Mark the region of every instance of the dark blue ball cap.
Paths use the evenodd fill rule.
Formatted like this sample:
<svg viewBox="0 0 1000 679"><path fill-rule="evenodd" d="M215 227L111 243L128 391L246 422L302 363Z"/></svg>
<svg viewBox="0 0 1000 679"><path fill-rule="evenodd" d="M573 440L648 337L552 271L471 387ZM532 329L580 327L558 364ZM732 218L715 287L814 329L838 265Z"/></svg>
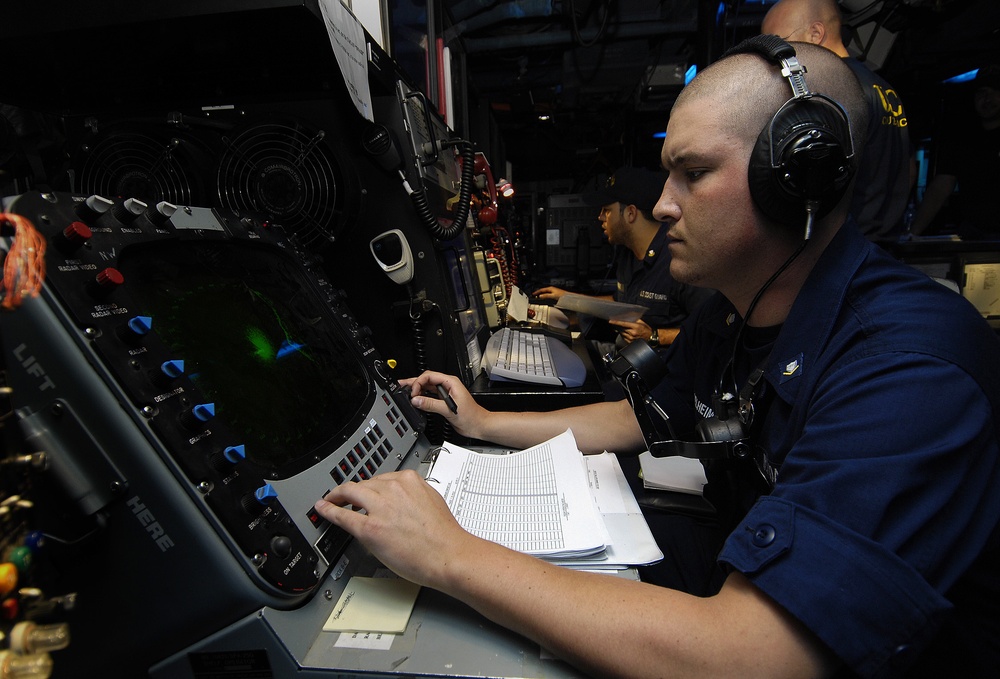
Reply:
<svg viewBox="0 0 1000 679"><path fill-rule="evenodd" d="M979 68L976 76L973 82L974 87L978 89L981 87L988 87L1000 92L1000 64L990 64L983 67Z"/></svg>
<svg viewBox="0 0 1000 679"><path fill-rule="evenodd" d="M602 206L617 202L627 205L634 205L650 216L661 195L668 173L662 170L653 171L643 168L621 167L608 177L604 187L594 192L584 195L584 202L589 205Z"/></svg>

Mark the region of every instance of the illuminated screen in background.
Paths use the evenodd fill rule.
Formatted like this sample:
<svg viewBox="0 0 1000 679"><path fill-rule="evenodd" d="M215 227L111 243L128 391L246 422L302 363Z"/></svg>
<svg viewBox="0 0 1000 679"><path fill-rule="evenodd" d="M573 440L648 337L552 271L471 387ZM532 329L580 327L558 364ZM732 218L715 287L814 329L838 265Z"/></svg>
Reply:
<svg viewBox="0 0 1000 679"><path fill-rule="evenodd" d="M460 237L450 242L442 252L446 270L449 276L448 282L452 295L456 315L463 333L465 344L475 341L480 330L486 326L485 313L480 309L478 297L479 293L478 282L471 258Z"/></svg>
<svg viewBox="0 0 1000 679"><path fill-rule="evenodd" d="M282 469L310 453L349 427L348 435L368 413L374 396L363 366L346 343L324 300L320 300L297 267L279 250L230 243L156 243L147 248L124 251L119 265L141 312L152 317L153 329L185 364L185 372L216 407L216 414L243 438L248 459L272 469Z"/></svg>
<svg viewBox="0 0 1000 679"><path fill-rule="evenodd" d="M963 267L964 284L962 288L962 295L970 301L984 318L995 318L1000 317L1000 262L985 262L983 263L966 263Z"/></svg>

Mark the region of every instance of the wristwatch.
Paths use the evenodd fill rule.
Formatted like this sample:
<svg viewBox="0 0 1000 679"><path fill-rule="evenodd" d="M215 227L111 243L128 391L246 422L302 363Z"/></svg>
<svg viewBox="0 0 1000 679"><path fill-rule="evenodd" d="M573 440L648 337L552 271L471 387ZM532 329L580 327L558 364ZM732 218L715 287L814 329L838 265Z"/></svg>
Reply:
<svg viewBox="0 0 1000 679"><path fill-rule="evenodd" d="M658 332L658 328L652 329L650 338L648 342L651 347L659 347Z"/></svg>

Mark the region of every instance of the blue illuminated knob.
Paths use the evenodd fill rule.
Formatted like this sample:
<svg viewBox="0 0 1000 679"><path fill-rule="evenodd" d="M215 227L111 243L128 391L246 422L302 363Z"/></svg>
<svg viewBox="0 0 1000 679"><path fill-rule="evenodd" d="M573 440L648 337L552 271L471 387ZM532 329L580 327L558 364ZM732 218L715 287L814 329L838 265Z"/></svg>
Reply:
<svg viewBox="0 0 1000 679"><path fill-rule="evenodd" d="M203 423L211 419L215 414L215 408L214 403L205 403L196 405L192 408L191 413L197 420Z"/></svg>
<svg viewBox="0 0 1000 679"><path fill-rule="evenodd" d="M242 445L230 446L224 449L223 454L224 458L230 463L235 464L246 458L245 446L241 444Z"/></svg>
<svg viewBox="0 0 1000 679"><path fill-rule="evenodd" d="M168 360L161 364L160 369L164 376L169 379L175 379L184 373L185 365L183 360Z"/></svg>
<svg viewBox="0 0 1000 679"><path fill-rule="evenodd" d="M254 496L260 504L265 505L269 503L272 499L277 498L278 494L272 485L268 483L260 487L254 492Z"/></svg>
<svg viewBox="0 0 1000 679"><path fill-rule="evenodd" d="M180 417L180 422L186 427L193 430L199 428L206 422L214 417L215 413L215 408L214 403L205 403L196 405L190 410L184 413Z"/></svg>
<svg viewBox="0 0 1000 679"><path fill-rule="evenodd" d="M262 511L262 507L267 507L273 499L277 498L277 491L268 482L251 493L247 493L241 498L240 502L243 510L252 515L259 515Z"/></svg>
<svg viewBox="0 0 1000 679"><path fill-rule="evenodd" d="M137 336L143 336L149 333L152 327L152 318L148 316L135 316L128 321L127 324L128 329Z"/></svg>

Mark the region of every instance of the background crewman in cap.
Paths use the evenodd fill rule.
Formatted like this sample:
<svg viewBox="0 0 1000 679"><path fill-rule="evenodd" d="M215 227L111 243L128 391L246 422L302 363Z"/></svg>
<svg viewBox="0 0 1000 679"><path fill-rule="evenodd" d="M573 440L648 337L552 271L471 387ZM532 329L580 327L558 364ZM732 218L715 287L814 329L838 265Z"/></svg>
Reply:
<svg viewBox="0 0 1000 679"><path fill-rule="evenodd" d="M649 309L638 322L610 321L619 333L618 346L637 340L645 340L655 347L669 345L677 335L679 325L712 291L679 283L672 278L669 271L670 261L665 227L651 215L653 208L660 196L668 173L640 168L622 167L609 177L604 188L586 197L586 203L601 207L598 217L608 241L616 247L616 289L614 295L600 298L644 306ZM534 291L533 295L542 299L557 300L568 292L561 288L546 286Z"/></svg>

